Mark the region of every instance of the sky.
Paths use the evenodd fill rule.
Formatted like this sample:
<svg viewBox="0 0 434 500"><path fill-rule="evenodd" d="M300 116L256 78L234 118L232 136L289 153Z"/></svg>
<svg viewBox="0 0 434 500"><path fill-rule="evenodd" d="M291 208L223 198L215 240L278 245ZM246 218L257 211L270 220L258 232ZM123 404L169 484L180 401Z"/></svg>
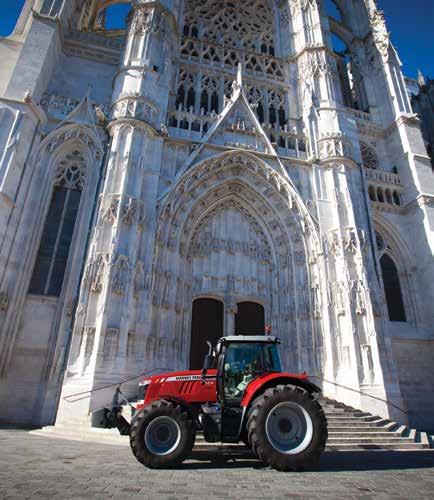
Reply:
<svg viewBox="0 0 434 500"><path fill-rule="evenodd" d="M388 29L392 34L392 40L397 49L404 66L404 72L407 76L416 77L418 67L425 74L434 79L434 0L377 0L379 8L385 11ZM25 0L0 0L0 36L7 36L12 30Z"/></svg>

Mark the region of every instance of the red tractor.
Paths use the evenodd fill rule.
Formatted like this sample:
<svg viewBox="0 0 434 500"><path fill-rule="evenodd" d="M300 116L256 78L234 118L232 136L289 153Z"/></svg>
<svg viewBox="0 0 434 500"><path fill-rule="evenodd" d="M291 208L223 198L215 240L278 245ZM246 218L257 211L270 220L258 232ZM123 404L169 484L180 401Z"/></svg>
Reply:
<svg viewBox="0 0 434 500"><path fill-rule="evenodd" d="M197 431L202 431L206 441L212 443L216 442L233 443L244 442L263 463L281 471L300 470L316 466L325 447L327 438L327 422L323 411L316 399L321 390L309 381L307 376L283 372L278 349L279 339L272 336L232 336L220 338L214 351L210 343L210 353L206 356L202 371L190 371L162 374L143 379L140 383L143 397L131 422L129 430L131 448L138 461L150 468L166 468L182 462L189 456L194 445Z"/></svg>

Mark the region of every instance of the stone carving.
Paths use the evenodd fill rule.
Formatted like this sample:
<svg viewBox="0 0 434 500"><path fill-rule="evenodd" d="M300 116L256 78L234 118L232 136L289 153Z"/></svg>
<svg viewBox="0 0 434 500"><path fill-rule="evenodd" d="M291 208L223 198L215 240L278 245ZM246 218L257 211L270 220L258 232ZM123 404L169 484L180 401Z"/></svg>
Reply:
<svg viewBox="0 0 434 500"><path fill-rule="evenodd" d="M117 355L118 351L119 343L119 336L120 330L116 328L107 328L104 340L104 345L103 349L105 358L113 357Z"/></svg>
<svg viewBox="0 0 434 500"><path fill-rule="evenodd" d="M358 280L354 280L352 284L353 302L355 309L356 315L366 315L366 291L362 281Z"/></svg>
<svg viewBox="0 0 434 500"><path fill-rule="evenodd" d="M1 291L0 294L0 311L4 311L3 312L7 311L7 310L9 306L9 299L8 292L6 291Z"/></svg>
<svg viewBox="0 0 434 500"><path fill-rule="evenodd" d="M387 63L389 55L390 39L389 34L387 31L385 20L383 12L379 10L375 10L371 18L372 31L375 44L383 59Z"/></svg>
<svg viewBox="0 0 434 500"><path fill-rule="evenodd" d="M121 219L124 224L129 225L133 224L134 218L136 214L137 208L137 202L136 200L132 198L128 198L128 200L123 203L122 208Z"/></svg>
<svg viewBox="0 0 434 500"><path fill-rule="evenodd" d="M96 106L95 109L95 113L98 125L103 126L107 123L107 118L105 114L104 110L102 106Z"/></svg>
<svg viewBox="0 0 434 500"><path fill-rule="evenodd" d="M342 241L340 237L340 235L338 231L330 231L329 236L328 247L331 255L335 257L339 255L341 251L342 245Z"/></svg>
<svg viewBox="0 0 434 500"><path fill-rule="evenodd" d="M104 253L97 255L95 262L93 266L93 272L91 284L91 291L93 292L100 293L102 290L104 281L105 273L105 267L108 261L108 255Z"/></svg>
<svg viewBox="0 0 434 500"><path fill-rule="evenodd" d="M109 203L103 214L103 219L107 222L111 224L113 224L116 222L119 205L119 198L117 197L112 197L109 201Z"/></svg>
<svg viewBox="0 0 434 500"><path fill-rule="evenodd" d="M51 138L47 144L47 148L50 153L53 153L57 148L61 146L66 142L73 140L78 140L85 145L93 149L95 155L95 159L100 162L103 152L99 145L95 144L94 139L90 136L88 132L84 127L78 126L73 126L75 127L70 127L60 133L57 131L53 133Z"/></svg>
<svg viewBox="0 0 434 500"><path fill-rule="evenodd" d="M123 255L119 255L116 260L113 266L112 285L112 289L113 293L120 296L124 294L127 286L129 275L129 258Z"/></svg>
<svg viewBox="0 0 434 500"><path fill-rule="evenodd" d="M134 297L136 300L140 297L140 293L144 290L146 289L145 279L146 279L144 270L144 266L142 262L141 261L137 261L135 269L134 280Z"/></svg>
<svg viewBox="0 0 434 500"><path fill-rule="evenodd" d="M156 126L156 122L158 115L158 111L154 103L139 94L123 94L112 106L112 116L117 119L122 118L133 118L147 123Z"/></svg>
<svg viewBox="0 0 434 500"><path fill-rule="evenodd" d="M46 110L49 115L61 120L68 116L73 110L77 108L81 101L80 98L67 97L59 95L45 93L42 97L40 104ZM93 103L92 105L95 111L98 125L104 125L106 122L106 117L109 113L109 110L107 106L103 104L97 104Z"/></svg>
<svg viewBox="0 0 434 500"><path fill-rule="evenodd" d="M317 98L313 90L311 83L313 79L318 79L325 76L335 77L335 73L332 61L326 51L321 48L307 52L301 60L299 67L299 80L304 85L305 89L309 94L310 105L312 105L317 108L318 106L316 102Z"/></svg>
<svg viewBox="0 0 434 500"><path fill-rule="evenodd" d="M319 0L289 0L289 4L291 15L294 17L298 15L302 12L308 10L306 9L310 8L314 10L318 10L319 6Z"/></svg>
<svg viewBox="0 0 434 500"><path fill-rule="evenodd" d="M167 14L159 9L150 7L145 3L139 4L134 14L131 26L131 32L140 35L153 34L158 37L164 37L166 32Z"/></svg>
<svg viewBox="0 0 434 500"><path fill-rule="evenodd" d="M352 158L352 151L350 143L346 139L343 134L339 133L327 133L322 135L321 139L318 142L318 147L320 155L320 160L326 160L336 158Z"/></svg>
<svg viewBox="0 0 434 500"><path fill-rule="evenodd" d="M84 370L89 365L90 361L93 351L96 328L87 326L83 330L82 339L84 339L84 350L83 354L84 364Z"/></svg>
<svg viewBox="0 0 434 500"><path fill-rule="evenodd" d="M313 306L313 315L314 319L321 319L322 315L322 295L321 290L319 284L314 284L311 289Z"/></svg>
<svg viewBox="0 0 434 500"><path fill-rule="evenodd" d="M352 254L356 254L358 247L358 241L357 234L355 230L351 228L346 229L346 233L345 237L344 235L342 240L344 249L348 252Z"/></svg>
<svg viewBox="0 0 434 500"><path fill-rule="evenodd" d="M341 316L345 315L347 290L346 289L345 282L339 281L333 284L333 296L335 308L337 315Z"/></svg>

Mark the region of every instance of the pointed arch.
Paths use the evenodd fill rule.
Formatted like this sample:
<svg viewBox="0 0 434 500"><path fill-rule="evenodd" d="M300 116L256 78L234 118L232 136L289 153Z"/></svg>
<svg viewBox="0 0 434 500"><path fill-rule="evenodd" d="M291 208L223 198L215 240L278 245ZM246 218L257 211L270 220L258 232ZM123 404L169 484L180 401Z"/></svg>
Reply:
<svg viewBox="0 0 434 500"><path fill-rule="evenodd" d="M85 233L90 223L90 215L95 197L95 192L98 181L103 153L100 139L91 128L79 125L71 124L63 126L49 134L41 145L37 163L37 169L40 175L45 177L42 192L46 191L39 213L39 220L44 220L43 229L38 225L39 236L35 236L35 244L31 252L35 252L38 247L37 256L29 258L34 264L28 293L40 295L60 296L71 266L71 257L84 251L84 243L80 235Z"/></svg>
<svg viewBox="0 0 434 500"><path fill-rule="evenodd" d="M418 313L416 305L415 296L411 279L410 265L411 261L409 249L394 227L379 214L376 214L374 219L376 234L378 261L382 274L381 278L389 321L393 321L409 322L415 324L418 320Z"/></svg>
<svg viewBox="0 0 434 500"><path fill-rule="evenodd" d="M403 301L401 285L397 267L392 257L388 253L384 253L380 259L381 268L383 279L387 308L388 308L389 320L395 322L406 322L406 314Z"/></svg>
<svg viewBox="0 0 434 500"><path fill-rule="evenodd" d="M325 282L320 254L320 243L314 223L287 180L264 162L249 153L230 152L215 156L196 164L181 177L159 207L153 268L154 281L151 294L153 308L150 332L159 331L169 346L188 346L191 316L190 306L195 297L219 295L225 302L228 325L236 303L243 300L264 303L268 323L282 334L288 356L285 363L294 369L304 365L316 370L322 370L316 346L322 345L322 323L316 320L327 315ZM173 352L182 366L183 348ZM160 345L159 340L153 338L148 341L153 350ZM174 332L179 332L179 338L173 338Z"/></svg>

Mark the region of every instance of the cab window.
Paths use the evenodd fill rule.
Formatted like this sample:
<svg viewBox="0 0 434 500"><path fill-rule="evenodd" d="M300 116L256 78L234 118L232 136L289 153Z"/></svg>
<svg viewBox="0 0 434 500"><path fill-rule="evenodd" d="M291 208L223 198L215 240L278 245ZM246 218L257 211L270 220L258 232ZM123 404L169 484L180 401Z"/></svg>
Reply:
<svg viewBox="0 0 434 500"><path fill-rule="evenodd" d="M223 380L224 378L224 390L225 400L229 403L235 403L239 404L248 385L252 381L259 375L265 372L281 371L281 365L279 356L276 345L271 343L243 343L232 343L228 345L225 358Z"/></svg>

